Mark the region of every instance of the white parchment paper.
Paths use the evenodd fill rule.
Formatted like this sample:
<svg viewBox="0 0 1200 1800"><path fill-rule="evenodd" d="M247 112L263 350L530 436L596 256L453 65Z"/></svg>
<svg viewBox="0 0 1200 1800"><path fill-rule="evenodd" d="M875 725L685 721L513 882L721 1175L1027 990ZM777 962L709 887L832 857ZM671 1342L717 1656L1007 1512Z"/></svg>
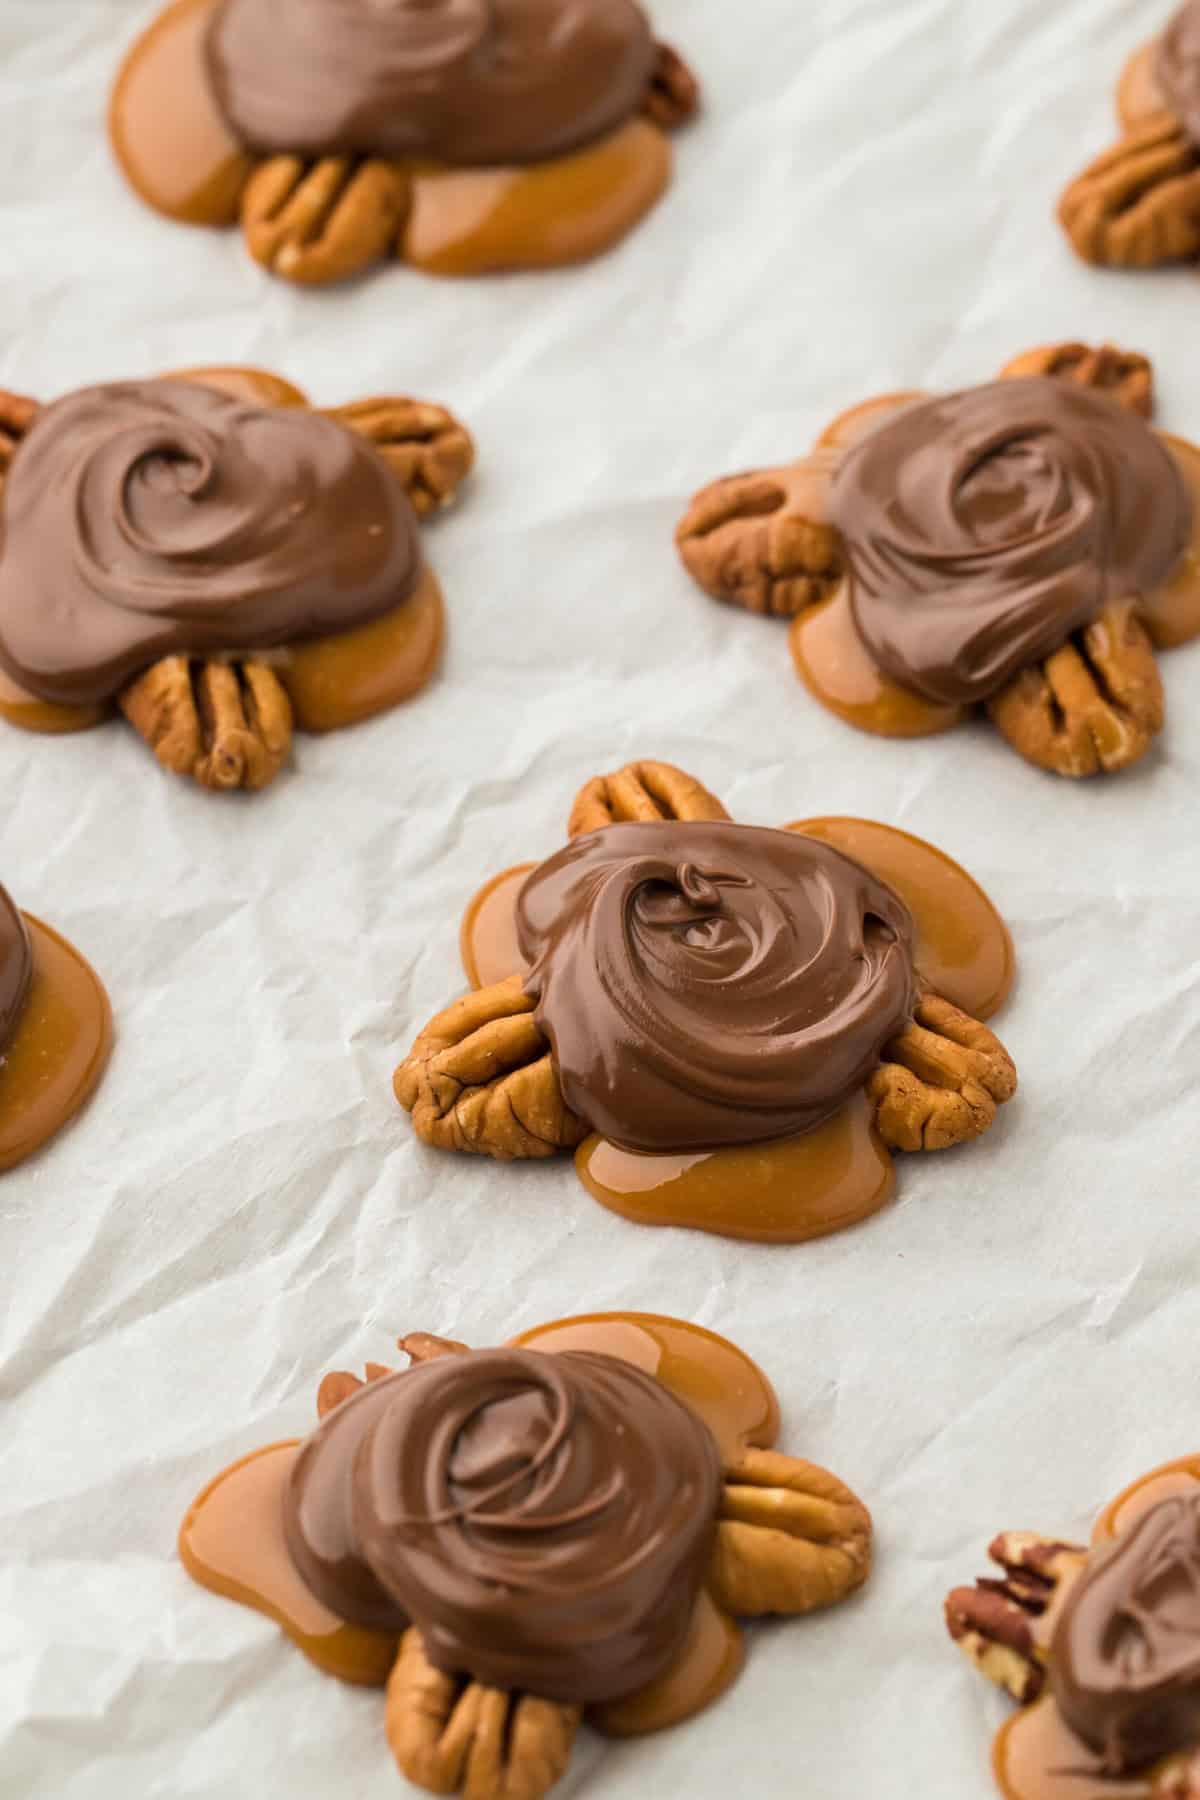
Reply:
<svg viewBox="0 0 1200 1800"><path fill-rule="evenodd" d="M735 1338L765 1365L783 1398L787 1447L840 1471L876 1510L879 1569L862 1598L822 1619L758 1629L737 1691L685 1729L622 1747L582 1741L563 1798L800 1793L835 1800L985 1800L990 1732L1007 1711L944 1639L940 1602L1004 1525L1079 1532L1112 1491L1159 1460L1200 1448L1194 1084L1200 1063L1197 927L1200 648L1164 660L1171 722L1161 750L1121 779L1076 787L1027 769L984 727L909 746L860 737L812 705L790 673L784 630L701 597L676 565L670 533L690 490L718 474L799 454L831 413L877 390L983 380L1020 347L1063 337L1110 338L1154 354L1167 426L1200 436L1195 350L1200 290L1193 274L1101 275L1075 262L1050 219L1059 186L1112 132L1111 92L1122 59L1165 15L1151 0L656 0L658 22L704 73L709 109L681 144L672 196L618 252L584 270L455 286L395 268L341 292L302 294L263 277L232 234L188 233L142 211L114 173L101 125L117 56L154 9L138 0L0 0L0 383L48 397L85 381L237 359L280 368L326 404L381 390L415 390L458 408L479 437L480 471L463 505L429 533L453 623L443 674L416 702L351 734L299 741L294 773L243 805L165 778L125 728L54 742L0 729L0 875L22 903L70 934L106 977L120 1028L111 1073L83 1121L0 1187L0 1786L4 1800L386 1796L402 1791L383 1740L381 1701L320 1677L268 1622L192 1586L173 1553L177 1523L200 1484L240 1452L307 1428L321 1372L388 1357L396 1333L419 1326L485 1343L577 1309L633 1307L682 1313ZM390 1070L422 1022L459 989L458 916L487 874L557 847L577 784L640 753L693 769L749 822L846 810L928 835L982 879L1014 927L1022 976L999 1027L1020 1063L1022 1095L980 1146L903 1163L897 1204L861 1229L808 1247L766 1248L623 1223L586 1197L569 1166L507 1168L422 1151L391 1100Z"/></svg>

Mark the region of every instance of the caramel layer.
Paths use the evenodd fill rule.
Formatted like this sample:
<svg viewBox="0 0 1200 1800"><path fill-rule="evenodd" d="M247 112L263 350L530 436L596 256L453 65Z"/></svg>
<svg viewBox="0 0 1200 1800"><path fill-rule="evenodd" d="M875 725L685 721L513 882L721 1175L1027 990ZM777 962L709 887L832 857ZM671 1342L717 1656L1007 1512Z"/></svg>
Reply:
<svg viewBox="0 0 1200 1800"><path fill-rule="evenodd" d="M1127 61L1119 79L1116 98L1118 119L1123 130L1130 131L1153 114L1164 109L1166 102L1155 73L1154 64L1158 49L1158 40L1154 39L1141 46Z"/></svg>
<svg viewBox="0 0 1200 1800"><path fill-rule="evenodd" d="M1192 498L1193 516L1191 540L1188 547L1167 584L1143 600L1142 613L1154 644L1159 648L1173 648L1188 642L1200 632L1200 449L1186 440L1163 432L1162 437L1180 466Z"/></svg>
<svg viewBox="0 0 1200 1800"><path fill-rule="evenodd" d="M960 706L932 702L890 680L879 670L860 638L851 610L849 583L842 581L831 598L799 613L790 626L790 644L796 672L815 699L829 710L860 730L887 737L910 738L937 734L960 724L969 710Z"/></svg>
<svg viewBox="0 0 1200 1800"><path fill-rule="evenodd" d="M394 1660L397 1642L392 1636L347 1625L313 1596L298 1574L285 1544L282 1498L299 1442L293 1439L258 1450L234 1463L206 1486L186 1513L177 1542L184 1567L200 1585L273 1618L309 1659L326 1672L362 1685L383 1686ZM749 1446L770 1447L780 1424L777 1398L765 1374L735 1345L703 1328L660 1315L616 1312L562 1319L518 1335L513 1344L545 1351L591 1350L622 1358L653 1376L690 1405L708 1425L726 1459L732 1460ZM679 1661L663 1679L622 1701L588 1711L597 1728L614 1735L637 1735L676 1723L714 1701L734 1680L742 1664L741 1631L702 1593Z"/></svg>
<svg viewBox="0 0 1200 1800"><path fill-rule="evenodd" d="M402 242L402 255L413 265L435 274L461 276L518 269L557 266L589 259L618 241L650 210L670 181L672 154L664 133L643 119L633 119L596 143L566 156L520 168L441 170L418 173Z"/></svg>
<svg viewBox="0 0 1200 1800"><path fill-rule="evenodd" d="M69 706L46 701L30 694L0 668L0 717L24 730L44 735L61 735L89 729L112 717L112 710L106 706Z"/></svg>
<svg viewBox="0 0 1200 1800"><path fill-rule="evenodd" d="M977 1019L988 1019L1006 999L1015 977L1015 952L1009 930L986 893L960 865L924 840L887 825L852 818L830 817L798 821L787 827L827 842L872 870L906 902L916 924L915 963L919 973L936 992Z"/></svg>
<svg viewBox="0 0 1200 1800"><path fill-rule="evenodd" d="M117 76L109 107L109 133L116 159L132 187L149 206L168 217L194 226L229 226L237 221L242 190L254 164L222 117L212 93L203 54L204 39L218 0L174 0L133 45Z"/></svg>
<svg viewBox="0 0 1200 1800"><path fill-rule="evenodd" d="M517 940L515 910L517 898L527 876L538 864L528 861L503 872L484 885L470 902L461 927L460 946L465 972L472 987L478 989L527 971Z"/></svg>
<svg viewBox="0 0 1200 1800"><path fill-rule="evenodd" d="M14 1167L38 1150L79 1112L95 1090L109 1058L112 1042L112 1016L108 997L97 975L78 951L50 927L26 913L33 959L32 982L14 1031L0 1062L0 1171Z"/></svg>
<svg viewBox="0 0 1200 1800"><path fill-rule="evenodd" d="M292 702L296 724L305 731L323 732L355 724L403 702L426 684L438 663L445 632L445 612L440 587L430 567L426 564L416 587L401 606L366 625L288 647L276 668Z"/></svg>
<svg viewBox="0 0 1200 1800"><path fill-rule="evenodd" d="M178 1541L180 1557L189 1574L204 1587L258 1611L273 1619L319 1669L359 1685L383 1686L395 1659L397 1638L344 1623L317 1600L300 1577L289 1555L283 1532L283 1494L298 1445L297 1439L259 1449L230 1466L205 1487L185 1515Z"/></svg>
<svg viewBox="0 0 1200 1800"><path fill-rule="evenodd" d="M265 370L249 365L224 365L192 368L170 372L163 379L191 381L199 385L213 388L256 405L275 407L302 407L308 405L307 397L301 389L287 379Z"/></svg>
<svg viewBox="0 0 1200 1800"><path fill-rule="evenodd" d="M873 1108L862 1090L833 1119L800 1137L698 1153L651 1155L624 1149L594 1135L576 1151L576 1169L586 1189L600 1203L636 1223L681 1226L757 1241L799 1242L847 1228L882 1208L895 1186L892 1158L873 1128Z"/></svg>
<svg viewBox="0 0 1200 1800"><path fill-rule="evenodd" d="M928 394L921 390L899 390L868 398L842 411L827 425L816 440L816 449L849 449L871 433L885 417L902 407L929 398Z"/></svg>
<svg viewBox="0 0 1200 1800"><path fill-rule="evenodd" d="M1093 1529L1092 1542L1097 1544L1109 1541L1126 1530L1155 1505L1174 1494L1192 1492L1200 1478L1200 1455L1191 1455L1161 1466L1140 1478L1119 1494L1100 1515Z"/></svg>
<svg viewBox="0 0 1200 1800"><path fill-rule="evenodd" d="M1152 1800L1154 1770L1117 1779L1104 1775L1101 1758L1069 1729L1051 1695L1015 1715L1000 1731L993 1746L992 1759L995 1778L1006 1800Z"/></svg>

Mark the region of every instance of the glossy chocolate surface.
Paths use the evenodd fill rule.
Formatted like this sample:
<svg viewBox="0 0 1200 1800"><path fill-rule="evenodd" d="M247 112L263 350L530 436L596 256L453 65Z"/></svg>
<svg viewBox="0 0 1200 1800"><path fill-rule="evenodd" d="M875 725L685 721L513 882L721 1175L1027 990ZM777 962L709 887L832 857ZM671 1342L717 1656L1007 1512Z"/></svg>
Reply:
<svg viewBox="0 0 1200 1800"><path fill-rule="evenodd" d="M0 886L0 1055L8 1044L28 994L33 970L31 945L26 925L6 889Z"/></svg>

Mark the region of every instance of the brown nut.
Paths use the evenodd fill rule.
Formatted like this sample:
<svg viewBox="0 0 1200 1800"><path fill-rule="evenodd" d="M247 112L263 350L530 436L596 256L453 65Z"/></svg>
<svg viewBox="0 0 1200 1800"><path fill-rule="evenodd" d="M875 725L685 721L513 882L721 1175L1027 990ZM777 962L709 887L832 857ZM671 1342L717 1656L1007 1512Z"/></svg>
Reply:
<svg viewBox="0 0 1200 1800"><path fill-rule="evenodd" d="M411 199L411 179L404 170L382 159L357 160L348 156L328 156L314 162L292 155L276 155L260 163L251 176L242 196L241 219L247 245L253 258L274 273L301 285L319 285L348 278L391 252L405 220Z"/></svg>
<svg viewBox="0 0 1200 1800"><path fill-rule="evenodd" d="M1010 1056L988 1027L927 989L918 996L912 1025L886 1047L881 1063L867 1082L867 1093L876 1106L876 1129L890 1149L909 1151L945 1149L982 1135L994 1123L997 1107L1012 1098L1018 1078Z"/></svg>
<svg viewBox="0 0 1200 1800"><path fill-rule="evenodd" d="M501 1160L544 1158L574 1147L587 1135L587 1126L566 1108L548 1044L533 1019L534 1002L524 993L519 975L464 996L429 1022L394 1075L394 1087L399 1104L411 1113L418 1136L432 1147L488 1155Z"/></svg>
<svg viewBox="0 0 1200 1800"><path fill-rule="evenodd" d="M679 54L671 46L660 42L657 46L657 58L641 108L644 116L664 130L676 130L693 118L699 109L700 91L698 80Z"/></svg>
<svg viewBox="0 0 1200 1800"><path fill-rule="evenodd" d="M1095 348L1076 341L1033 348L1016 356L1001 371L1001 377L1045 376L1064 379L1104 392L1130 410L1147 419L1153 415L1154 403L1152 366L1147 356L1106 344Z"/></svg>
<svg viewBox="0 0 1200 1800"><path fill-rule="evenodd" d="M790 617L830 595L844 568L840 538L827 516L828 489L840 453L825 449L791 465L727 477L710 484L694 496L675 534L682 562L699 585L713 597L757 612Z"/></svg>
<svg viewBox="0 0 1200 1800"><path fill-rule="evenodd" d="M1200 1751L1189 1751L1174 1755L1151 1772L1151 1800L1200 1800Z"/></svg>
<svg viewBox="0 0 1200 1800"><path fill-rule="evenodd" d="M9 468L21 440L29 429L38 410L38 403L31 398L0 389L0 486L2 486L4 473Z"/></svg>
<svg viewBox="0 0 1200 1800"><path fill-rule="evenodd" d="M1090 164L1066 189L1059 202L1059 219L1077 253L1089 263L1142 268L1194 257L1200 252L1200 154L1170 111L1153 115Z"/></svg>
<svg viewBox="0 0 1200 1800"><path fill-rule="evenodd" d="M632 763L613 773L592 778L577 794L569 817L568 836L572 838L615 823L669 820L726 820L730 817L720 801L692 776L670 764L649 760Z"/></svg>
<svg viewBox="0 0 1200 1800"><path fill-rule="evenodd" d="M368 1383L396 1373L390 1366L368 1361L365 1365L365 1380L347 1371L331 1371L321 1380L317 1397L317 1409L320 1419ZM455 1340L449 1340L425 1332L415 1332L398 1339L399 1347L414 1364L431 1361L446 1355L467 1353L468 1346Z"/></svg>
<svg viewBox="0 0 1200 1800"><path fill-rule="evenodd" d="M286 692L270 666L250 660L234 662L195 659L179 654L161 659L127 686L119 696L120 708L163 765L213 790L262 789L272 781L286 762L292 741L292 708Z"/></svg>
<svg viewBox="0 0 1200 1800"><path fill-rule="evenodd" d="M450 412L440 406L407 397L391 396L363 400L326 411L326 415L366 438L377 448L405 489L418 516L425 517L452 503L475 461L475 446L469 433Z"/></svg>
<svg viewBox="0 0 1200 1800"><path fill-rule="evenodd" d="M1164 725L1165 701L1156 655L1135 603L1126 601L1108 606L1097 620L1040 665L1025 670L988 703L989 716L1017 753L1041 768L1073 778L1116 772L1139 761Z"/></svg>
<svg viewBox="0 0 1200 1800"><path fill-rule="evenodd" d="M871 1515L853 1493L833 1475L815 1465L768 1450L748 1449L726 1469L720 1517L710 1565L709 1588L718 1605L736 1616L800 1614L835 1604L863 1584L871 1570Z"/></svg>
<svg viewBox="0 0 1200 1800"><path fill-rule="evenodd" d="M582 1709L466 1682L435 1669L426 1656L419 1630L414 1626L404 1633L387 1689L385 1724L388 1742L404 1776L437 1795L461 1794L465 1800L540 1800L566 1772Z"/></svg>
<svg viewBox="0 0 1200 1800"><path fill-rule="evenodd" d="M988 1554L1005 1571L1001 1579L982 1577L975 1586L953 1589L945 1603L945 1619L950 1635L977 1669L1022 1704L1029 1704L1041 1694L1045 1681L1045 1650L1035 1627L1054 1599L1079 1575L1087 1560L1086 1549L1026 1532L1006 1532L994 1539Z"/></svg>

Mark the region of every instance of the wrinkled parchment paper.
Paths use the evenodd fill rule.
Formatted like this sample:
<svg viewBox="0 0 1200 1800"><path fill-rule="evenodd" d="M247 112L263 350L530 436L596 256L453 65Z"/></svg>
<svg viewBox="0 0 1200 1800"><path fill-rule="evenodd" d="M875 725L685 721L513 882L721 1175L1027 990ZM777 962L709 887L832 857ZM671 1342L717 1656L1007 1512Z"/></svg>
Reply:
<svg viewBox="0 0 1200 1800"><path fill-rule="evenodd" d="M121 50L154 9L138 0L1 0L0 383L47 396L87 381L237 359L279 368L328 404L379 390L412 390L458 408L478 436L481 468L462 506L428 533L453 623L442 677L411 705L354 732L299 742L295 770L264 797L231 804L164 777L125 728L53 742L0 729L0 878L90 955L111 988L120 1034L110 1074L85 1119L0 1188L0 1795L11 1800L145 1800L145 1796L385 1800L403 1790L384 1745L381 1700L319 1676L267 1621L192 1586L173 1552L178 1519L203 1482L240 1452L308 1428L321 1372L387 1358L397 1332L422 1327L485 1344L572 1310L628 1307L677 1312L732 1336L766 1366L783 1399L786 1447L838 1470L876 1511L879 1569L862 1598L824 1618L757 1629L737 1691L682 1730L618 1747L584 1736L561 1792L567 1798L802 1793L828 1800L986 1800L990 1733L1008 1709L948 1646L939 1615L944 1590L982 1570L986 1540L1003 1525L1076 1532L1127 1478L1200 1444L1194 1083L1200 1064L1197 922L1200 647L1164 659L1171 723L1162 749L1131 775L1078 787L1034 773L984 727L908 746L858 736L810 704L790 673L783 628L706 601L677 567L670 534L689 491L719 473L797 455L835 409L880 389L972 383L1030 344L1074 335L1137 345L1157 360L1165 424L1200 436L1195 275L1107 276L1076 264L1049 218L1058 187L1109 136L1120 61L1167 9L1130 0L752 0L656 0L659 23L704 73L709 111L680 145L676 189L631 241L588 269L455 286L396 267L342 292L298 293L261 275L234 234L189 233L143 212L115 175L101 130L107 85ZM997 1023L1019 1062L1023 1093L982 1145L901 1164L898 1202L865 1227L811 1246L766 1248L627 1224L593 1204L564 1162L512 1169L421 1150L391 1100L390 1070L420 1024L459 989L458 916L486 875L557 847L577 784L640 753L693 769L748 822L846 810L930 836L982 879L1012 923L1021 959L1020 989Z"/></svg>

